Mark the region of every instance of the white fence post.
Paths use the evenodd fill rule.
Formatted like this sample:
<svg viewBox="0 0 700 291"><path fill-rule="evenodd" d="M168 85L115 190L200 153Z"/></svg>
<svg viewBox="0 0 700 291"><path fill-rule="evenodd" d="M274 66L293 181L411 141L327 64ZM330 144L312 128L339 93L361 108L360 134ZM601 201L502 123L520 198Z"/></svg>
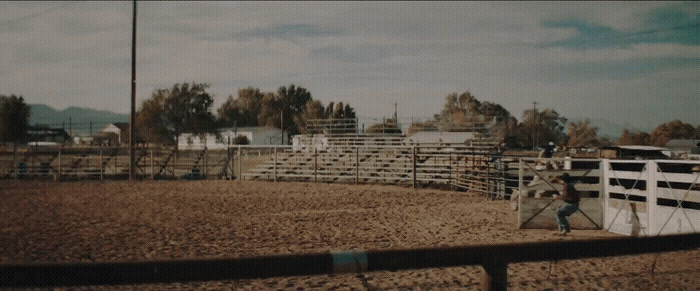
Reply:
<svg viewBox="0 0 700 291"><path fill-rule="evenodd" d="M239 144L238 149L237 155L238 161L238 180L242 180L243 179L242 172L241 153L241 147Z"/></svg>
<svg viewBox="0 0 700 291"><path fill-rule="evenodd" d="M647 161L647 167L648 175L646 183L647 193L647 210L648 216L647 235L656 235L662 229L658 229L655 213L657 209L657 199L658 175L659 167L657 161Z"/></svg>
<svg viewBox="0 0 700 291"><path fill-rule="evenodd" d="M524 163L522 158L519 158L519 169L518 176L519 174L518 183L518 225L522 225L522 202L524 195L528 194L523 192L523 188L524 182L523 184L524 172Z"/></svg>

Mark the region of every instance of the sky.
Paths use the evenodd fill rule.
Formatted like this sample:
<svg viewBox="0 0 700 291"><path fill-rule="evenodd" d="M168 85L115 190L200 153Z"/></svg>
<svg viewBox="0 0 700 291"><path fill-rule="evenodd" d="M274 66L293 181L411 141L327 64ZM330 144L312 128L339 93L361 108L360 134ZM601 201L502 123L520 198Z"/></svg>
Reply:
<svg viewBox="0 0 700 291"><path fill-rule="evenodd" d="M241 88L252 87L274 92L281 86L293 84L307 88L314 98L324 103L344 101L354 107L362 123L393 116L396 107L401 123L427 119L442 110L447 94L469 91L479 100L499 103L520 120L524 111L537 102L537 109L552 108L568 119L602 119L648 132L659 124L677 119L696 126L700 124L700 2L316 2L153 2L137 2L137 107L157 89L163 89L182 82L207 82L215 99L214 110ZM29 104L40 103L59 109L74 106L128 113L130 108L132 1L65 2L0 2L0 9L0 95L21 94Z"/></svg>

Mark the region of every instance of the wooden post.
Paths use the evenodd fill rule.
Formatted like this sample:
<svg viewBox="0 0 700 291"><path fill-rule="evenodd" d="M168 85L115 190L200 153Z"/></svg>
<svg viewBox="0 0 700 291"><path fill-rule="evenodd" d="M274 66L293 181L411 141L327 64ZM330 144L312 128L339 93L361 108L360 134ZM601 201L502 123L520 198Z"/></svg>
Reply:
<svg viewBox="0 0 700 291"><path fill-rule="evenodd" d="M273 178L274 182L277 182L277 147L274 147L274 159L273 157L274 165L274 174Z"/></svg>
<svg viewBox="0 0 700 291"><path fill-rule="evenodd" d="M151 179L153 180L155 179L154 164L154 156L153 149L150 149L150 161Z"/></svg>
<svg viewBox="0 0 700 291"><path fill-rule="evenodd" d="M19 166L17 162L17 147L15 143L13 146L13 166L15 175L15 179L19 179Z"/></svg>
<svg viewBox="0 0 700 291"><path fill-rule="evenodd" d="M414 146L413 149L412 161L413 177L413 188L416 188L417 186L417 155L418 151L417 147Z"/></svg>
<svg viewBox="0 0 700 291"><path fill-rule="evenodd" d="M99 156L100 162L100 180L103 180L104 178L104 163L103 152L102 148L100 148L100 152Z"/></svg>
<svg viewBox="0 0 700 291"><path fill-rule="evenodd" d="M114 172L115 176L119 173L118 168L118 162L119 152L120 148L118 146L115 154L114 157Z"/></svg>
<svg viewBox="0 0 700 291"><path fill-rule="evenodd" d="M507 290L508 285L507 278L507 263L503 262L487 262L482 265L485 272L482 278L481 286L482 290L494 291L495 290Z"/></svg>
<svg viewBox="0 0 700 291"><path fill-rule="evenodd" d="M317 182L317 157L318 153L317 152L317 148L314 148L314 182Z"/></svg>
<svg viewBox="0 0 700 291"><path fill-rule="evenodd" d="M355 171L355 183L359 183L359 146L356 146L356 150L355 153L356 155L355 160L356 164Z"/></svg>
<svg viewBox="0 0 700 291"><path fill-rule="evenodd" d="M58 155L58 168L57 175L55 180L60 181L62 172L62 152L61 148L59 148Z"/></svg>

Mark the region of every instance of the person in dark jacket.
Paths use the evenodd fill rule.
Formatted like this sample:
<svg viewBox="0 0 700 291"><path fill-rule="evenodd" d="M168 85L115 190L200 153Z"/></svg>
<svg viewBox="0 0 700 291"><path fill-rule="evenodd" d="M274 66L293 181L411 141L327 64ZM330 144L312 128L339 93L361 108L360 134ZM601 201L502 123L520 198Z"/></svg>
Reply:
<svg viewBox="0 0 700 291"><path fill-rule="evenodd" d="M575 188L573 184L573 180L568 173L565 173L552 179L551 182L559 184L563 186L563 190L561 191L561 195L555 196L554 199L558 199L564 201L564 204L556 212L556 216L560 234L565 235L570 231L570 226L567 217L575 213L579 209L580 193Z"/></svg>

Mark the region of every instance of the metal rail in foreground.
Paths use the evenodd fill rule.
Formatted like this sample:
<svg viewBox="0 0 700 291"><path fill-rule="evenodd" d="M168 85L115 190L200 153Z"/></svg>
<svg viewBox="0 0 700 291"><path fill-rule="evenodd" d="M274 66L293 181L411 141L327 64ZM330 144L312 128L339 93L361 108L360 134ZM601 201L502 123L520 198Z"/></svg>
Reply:
<svg viewBox="0 0 700 291"><path fill-rule="evenodd" d="M535 242L512 244L482 245L455 247L366 251L359 250L310 254L257 256L257 257L197 259L129 262L0 264L0 287L41 287L136 284L267 278L272 277L364 272L386 270L398 270L473 265L482 265L486 271L482 285L483 289L498 290L507 290L507 263L563 260L663 252L695 249L700 247L700 233L648 237L630 237L590 240Z"/></svg>

